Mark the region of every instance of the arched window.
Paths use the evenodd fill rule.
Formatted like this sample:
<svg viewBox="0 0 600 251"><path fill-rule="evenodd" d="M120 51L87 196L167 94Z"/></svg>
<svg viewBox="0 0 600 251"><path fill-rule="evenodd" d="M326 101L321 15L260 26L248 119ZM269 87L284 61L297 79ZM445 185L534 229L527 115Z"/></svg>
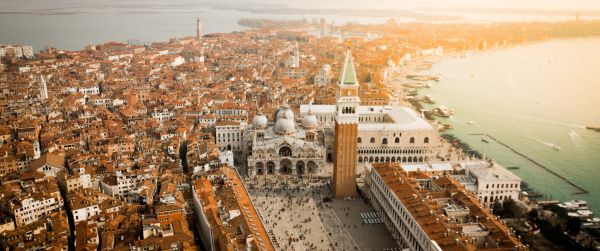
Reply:
<svg viewBox="0 0 600 251"><path fill-rule="evenodd" d="M370 143L375 143L375 139L373 136L370 140Z"/></svg>
<svg viewBox="0 0 600 251"><path fill-rule="evenodd" d="M414 137L411 137L409 142L412 144L416 142L415 141Z"/></svg>
<svg viewBox="0 0 600 251"><path fill-rule="evenodd" d="M427 137L424 138L424 142L425 144L429 143L429 138Z"/></svg>
<svg viewBox="0 0 600 251"><path fill-rule="evenodd" d="M400 138L398 137L395 138L395 142L396 144L400 143Z"/></svg>
<svg viewBox="0 0 600 251"><path fill-rule="evenodd" d="M383 144L388 144L387 138L383 138L382 143Z"/></svg>
<svg viewBox="0 0 600 251"><path fill-rule="evenodd" d="M357 140L358 143L362 143L362 140L359 136Z"/></svg>
<svg viewBox="0 0 600 251"><path fill-rule="evenodd" d="M282 147L281 147L279 151L279 155L282 157L288 157L292 155L292 150L288 146L284 146Z"/></svg>

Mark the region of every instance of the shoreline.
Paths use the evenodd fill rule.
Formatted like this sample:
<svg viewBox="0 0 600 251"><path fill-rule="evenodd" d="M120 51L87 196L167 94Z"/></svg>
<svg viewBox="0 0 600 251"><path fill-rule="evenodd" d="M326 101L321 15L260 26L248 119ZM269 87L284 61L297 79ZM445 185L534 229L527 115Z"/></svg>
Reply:
<svg viewBox="0 0 600 251"><path fill-rule="evenodd" d="M495 52L523 47L528 46L538 45L543 43L552 42L566 41L581 40L594 40L599 39L600 41L600 36L579 36L575 37L560 37L550 38L542 40L535 40L523 42L513 43L509 45L501 47L493 48L482 50L466 50L461 52L455 51L447 53L444 52L443 56L436 60L435 64L442 60L450 58L464 57L471 56L477 54L481 54L487 52ZM424 70L417 70L408 74L417 73ZM467 53L471 53L470 55L466 55Z"/></svg>
<svg viewBox="0 0 600 251"><path fill-rule="evenodd" d="M476 54L480 54L486 52L497 52L503 50L536 45L548 42L575 41L587 41L600 39L600 36L586 36L584 37L572 37L564 38L564 37L519 43L508 46L483 50L479 50L456 52L445 54L437 59L434 64L434 65L440 62L441 60L449 58L455 59L462 58ZM554 169L549 169L519 152L515 152L512 148L502 143L499 143L509 149L527 160L531 161L533 165L541 166L547 173L566 182L567 185L575 190L567 194L572 199L583 199L589 202L589 198L582 198L577 196L591 196L592 191L587 188L583 188L581 182L574 182L557 173ZM561 194L557 194L556 191L552 191L546 187L539 189L529 186L535 189L534 192L538 191L548 198L557 197L555 196L561 197ZM453 125L458 125L458 122L444 121L444 118L437 116L432 116L433 119L430 122L434 121L439 124L450 123ZM436 74L429 67L429 69L413 70L407 74ZM449 133L463 143L465 139L464 135L460 136L451 131L456 128L451 128ZM426 105L432 106L419 99L414 99L426 109ZM517 175L526 183L533 180L531 178L527 179L521 174ZM416 98L422 94L423 88L416 88L417 94ZM471 145L467 144L471 149L479 152L482 147L472 147ZM599 209L596 207L591 207L591 210L598 213ZM465 129L466 132L479 133L469 129ZM411 88L402 87L402 91L406 91ZM446 133L446 131L444 130L439 132L439 134ZM562 201L567 201L570 199L559 199ZM417 60L414 64L418 64ZM473 54L468 54L469 51ZM511 170L507 170L509 171L515 173Z"/></svg>

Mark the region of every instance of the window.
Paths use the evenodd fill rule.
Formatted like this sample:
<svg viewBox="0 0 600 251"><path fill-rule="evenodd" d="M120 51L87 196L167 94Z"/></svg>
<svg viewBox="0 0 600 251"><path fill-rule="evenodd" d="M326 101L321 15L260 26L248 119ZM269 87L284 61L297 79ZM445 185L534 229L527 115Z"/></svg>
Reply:
<svg viewBox="0 0 600 251"><path fill-rule="evenodd" d="M371 136L370 143L375 143L375 139L376 138L372 137Z"/></svg>
<svg viewBox="0 0 600 251"><path fill-rule="evenodd" d="M359 136L357 140L358 143L362 143L362 140Z"/></svg>
<svg viewBox="0 0 600 251"><path fill-rule="evenodd" d="M429 138L427 137L424 138L424 142L425 144L429 143Z"/></svg>
<svg viewBox="0 0 600 251"><path fill-rule="evenodd" d="M395 142L396 144L400 143L400 138L398 137L395 138Z"/></svg>
<svg viewBox="0 0 600 251"><path fill-rule="evenodd" d="M382 143L383 144L385 145L388 144L387 138L383 138Z"/></svg>
<svg viewBox="0 0 600 251"><path fill-rule="evenodd" d="M281 147L279 151L279 155L282 157L288 157L292 155L292 151L290 147L284 146L285 147Z"/></svg>
<svg viewBox="0 0 600 251"><path fill-rule="evenodd" d="M413 144L415 143L415 141L414 137L411 137L410 139L410 143Z"/></svg>

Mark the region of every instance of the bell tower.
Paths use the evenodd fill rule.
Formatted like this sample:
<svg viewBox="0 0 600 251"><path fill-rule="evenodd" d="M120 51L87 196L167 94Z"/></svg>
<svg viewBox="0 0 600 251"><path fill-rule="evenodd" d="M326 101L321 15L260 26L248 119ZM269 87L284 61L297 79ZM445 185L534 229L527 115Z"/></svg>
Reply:
<svg viewBox="0 0 600 251"><path fill-rule="evenodd" d="M43 101L47 99L48 99L48 95L47 84L43 76L41 74L40 77L39 85L40 89L40 99Z"/></svg>
<svg viewBox="0 0 600 251"><path fill-rule="evenodd" d="M197 41L201 41L202 39L202 25L199 17L197 17L196 24L196 37Z"/></svg>
<svg viewBox="0 0 600 251"><path fill-rule="evenodd" d="M358 124L359 120L358 110L360 103L358 92L359 90L359 84L357 79L351 52L349 49L346 53L345 59L339 80L336 98L335 133L333 179L332 181L334 197L357 196L356 183L357 149Z"/></svg>

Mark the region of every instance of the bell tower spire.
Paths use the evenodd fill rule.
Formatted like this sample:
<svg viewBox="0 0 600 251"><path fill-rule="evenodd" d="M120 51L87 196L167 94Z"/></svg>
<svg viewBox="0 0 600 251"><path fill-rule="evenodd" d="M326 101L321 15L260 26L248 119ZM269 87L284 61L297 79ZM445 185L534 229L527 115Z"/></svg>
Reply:
<svg viewBox="0 0 600 251"><path fill-rule="evenodd" d="M352 56L351 52L348 48L340 75L338 86L338 92L336 96L335 136L334 155L334 163L333 178L332 182L334 195L337 197L352 197L357 196L356 183L357 149L358 126L359 118L358 109L360 104L360 100L358 95L359 85L357 78Z"/></svg>

